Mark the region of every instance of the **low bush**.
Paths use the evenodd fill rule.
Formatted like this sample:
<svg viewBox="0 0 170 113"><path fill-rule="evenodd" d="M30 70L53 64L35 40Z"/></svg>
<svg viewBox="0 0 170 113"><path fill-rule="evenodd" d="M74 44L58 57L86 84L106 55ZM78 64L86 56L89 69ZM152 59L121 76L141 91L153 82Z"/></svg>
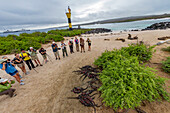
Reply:
<svg viewBox="0 0 170 113"><path fill-rule="evenodd" d="M168 58L166 60L162 62L163 67L162 67L165 72L170 73L170 57L166 57Z"/></svg>
<svg viewBox="0 0 170 113"><path fill-rule="evenodd" d="M21 33L19 36L15 35L9 35L6 37L0 37L0 55L4 54L8 54L12 53L19 52L21 48L26 49L26 50L31 46L35 48L35 49L39 49L41 46L41 44L49 43L51 40L58 41L64 40L63 36L70 36L81 35L79 34L84 33L90 29L82 29L80 30L75 30L71 31L67 30L52 30L47 32L49 33L41 32L36 32L28 34L29 33Z"/></svg>
<svg viewBox="0 0 170 113"><path fill-rule="evenodd" d="M170 52L170 46L166 48L162 48L163 52L164 51Z"/></svg>
<svg viewBox="0 0 170 113"><path fill-rule="evenodd" d="M139 49L133 49L136 48L145 48L145 46L143 45L129 45L129 47L123 48L119 50L107 51L102 54L99 58L95 60L94 64L103 69L100 75L100 80L102 84L103 85L99 88L99 92L100 90L102 94L101 96L105 105L110 107L117 111L118 108L125 109L134 108L140 106L141 102L146 101L152 102L153 101L160 101L163 99L161 98L168 100L169 102L169 93L167 93L165 85L165 79L157 76L155 73L155 70L149 67L145 67L144 65L141 65L139 60L149 60L151 58L153 49L152 51L151 47L149 50L145 51L146 50L140 51L135 51ZM144 54L140 54L140 52L145 53L146 57L146 59L142 57L140 57ZM135 46L140 46L138 47Z"/></svg>

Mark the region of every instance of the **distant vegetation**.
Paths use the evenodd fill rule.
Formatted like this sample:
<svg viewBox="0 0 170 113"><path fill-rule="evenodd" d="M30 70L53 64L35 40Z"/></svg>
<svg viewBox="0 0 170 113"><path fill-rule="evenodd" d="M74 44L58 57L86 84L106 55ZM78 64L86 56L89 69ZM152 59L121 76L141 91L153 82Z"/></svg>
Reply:
<svg viewBox="0 0 170 113"><path fill-rule="evenodd" d="M28 50L30 46L31 47L35 47L33 48L38 49L41 47L41 44L45 44L51 42L52 40L57 42L58 41L64 40L63 36L64 37L71 37L73 36L82 34L90 30L91 29L82 29L76 30L76 29L71 31L67 30L53 30L46 32L48 33L42 32L35 32L30 34L26 33L23 33L18 36L16 35L9 35L6 37L0 37L0 55L13 53L20 52L21 47L22 48L26 50Z"/></svg>

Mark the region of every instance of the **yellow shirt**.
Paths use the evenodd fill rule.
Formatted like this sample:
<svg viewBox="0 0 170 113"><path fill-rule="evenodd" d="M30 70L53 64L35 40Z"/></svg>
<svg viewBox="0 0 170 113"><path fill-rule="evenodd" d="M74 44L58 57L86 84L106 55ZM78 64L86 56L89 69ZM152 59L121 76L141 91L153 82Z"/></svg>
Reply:
<svg viewBox="0 0 170 113"><path fill-rule="evenodd" d="M30 59L31 59L28 54L28 52L24 52L26 53L20 53L20 57L26 57L22 60L26 61Z"/></svg>

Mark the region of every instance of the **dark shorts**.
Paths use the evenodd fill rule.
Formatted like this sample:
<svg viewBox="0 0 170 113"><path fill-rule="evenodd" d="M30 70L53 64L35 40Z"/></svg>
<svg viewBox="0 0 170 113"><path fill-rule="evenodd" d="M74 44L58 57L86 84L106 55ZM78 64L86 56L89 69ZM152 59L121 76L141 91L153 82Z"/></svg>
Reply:
<svg viewBox="0 0 170 113"><path fill-rule="evenodd" d="M16 71L12 73L8 73L12 76L17 75L15 74L19 72L16 70Z"/></svg>
<svg viewBox="0 0 170 113"><path fill-rule="evenodd" d="M91 43L88 43L88 46L91 46Z"/></svg>

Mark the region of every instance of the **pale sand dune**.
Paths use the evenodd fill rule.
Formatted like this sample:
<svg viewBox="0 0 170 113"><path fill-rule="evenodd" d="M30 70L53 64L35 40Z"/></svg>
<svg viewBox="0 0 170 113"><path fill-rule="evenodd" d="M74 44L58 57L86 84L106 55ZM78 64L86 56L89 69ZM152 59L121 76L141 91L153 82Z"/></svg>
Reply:
<svg viewBox="0 0 170 113"><path fill-rule="evenodd" d="M90 35L82 35L85 39L89 36L92 41L92 52L87 51L87 43L85 44L86 48L86 53L78 53L76 52L63 59L62 56L62 52L60 51L61 61L56 61L52 52L50 44L42 45L47 49L47 53L52 57L52 62L53 63L49 62L42 67L37 67L36 70L40 73L36 73L33 69L29 75L23 76L25 81L25 85L21 86L16 82L13 87L17 89L16 92L17 96L13 98L9 98L8 96L0 96L0 113L92 113L94 109L82 106L78 100L69 100L65 98L76 95L70 92L73 87L81 84L82 82L79 81L79 76L71 72L76 70L80 67L88 64L89 65L93 64L95 58L101 55L106 49L111 51L114 47L118 49L124 46L126 46L130 43L136 43L136 41L132 41L128 40L124 43L119 41L115 41L116 38L126 38L127 40L127 35L129 32L123 32L122 34L115 34L105 33L110 35L105 36L100 34ZM138 35L139 39L149 44L153 45L160 41L157 40L158 37L166 36L170 36L170 30L159 30L157 31L130 32L132 35L133 36ZM143 108L143 109L149 113L170 113L170 103L166 102L161 103L155 102L151 104ZM170 56L169 53L163 53L160 49L169 45L165 44L160 46L156 47L157 51L154 55L151 62L159 62L165 58L165 56ZM97 113L112 113L113 110L105 107L97 108ZM13 79L13 78L6 74L4 71L0 70L0 75L1 77ZM158 75L168 78L170 77L167 74L163 72L158 72ZM104 41L104 37L110 39L110 41ZM129 113L134 113L136 112L130 109ZM9 58L13 58L14 55L8 55ZM40 60L42 61L41 55L39 55ZM67 51L69 53L69 49L67 46ZM167 82L168 87L170 83ZM167 90L170 92L170 89ZM68 41L65 42L68 43ZM75 51L75 47L74 50Z"/></svg>

